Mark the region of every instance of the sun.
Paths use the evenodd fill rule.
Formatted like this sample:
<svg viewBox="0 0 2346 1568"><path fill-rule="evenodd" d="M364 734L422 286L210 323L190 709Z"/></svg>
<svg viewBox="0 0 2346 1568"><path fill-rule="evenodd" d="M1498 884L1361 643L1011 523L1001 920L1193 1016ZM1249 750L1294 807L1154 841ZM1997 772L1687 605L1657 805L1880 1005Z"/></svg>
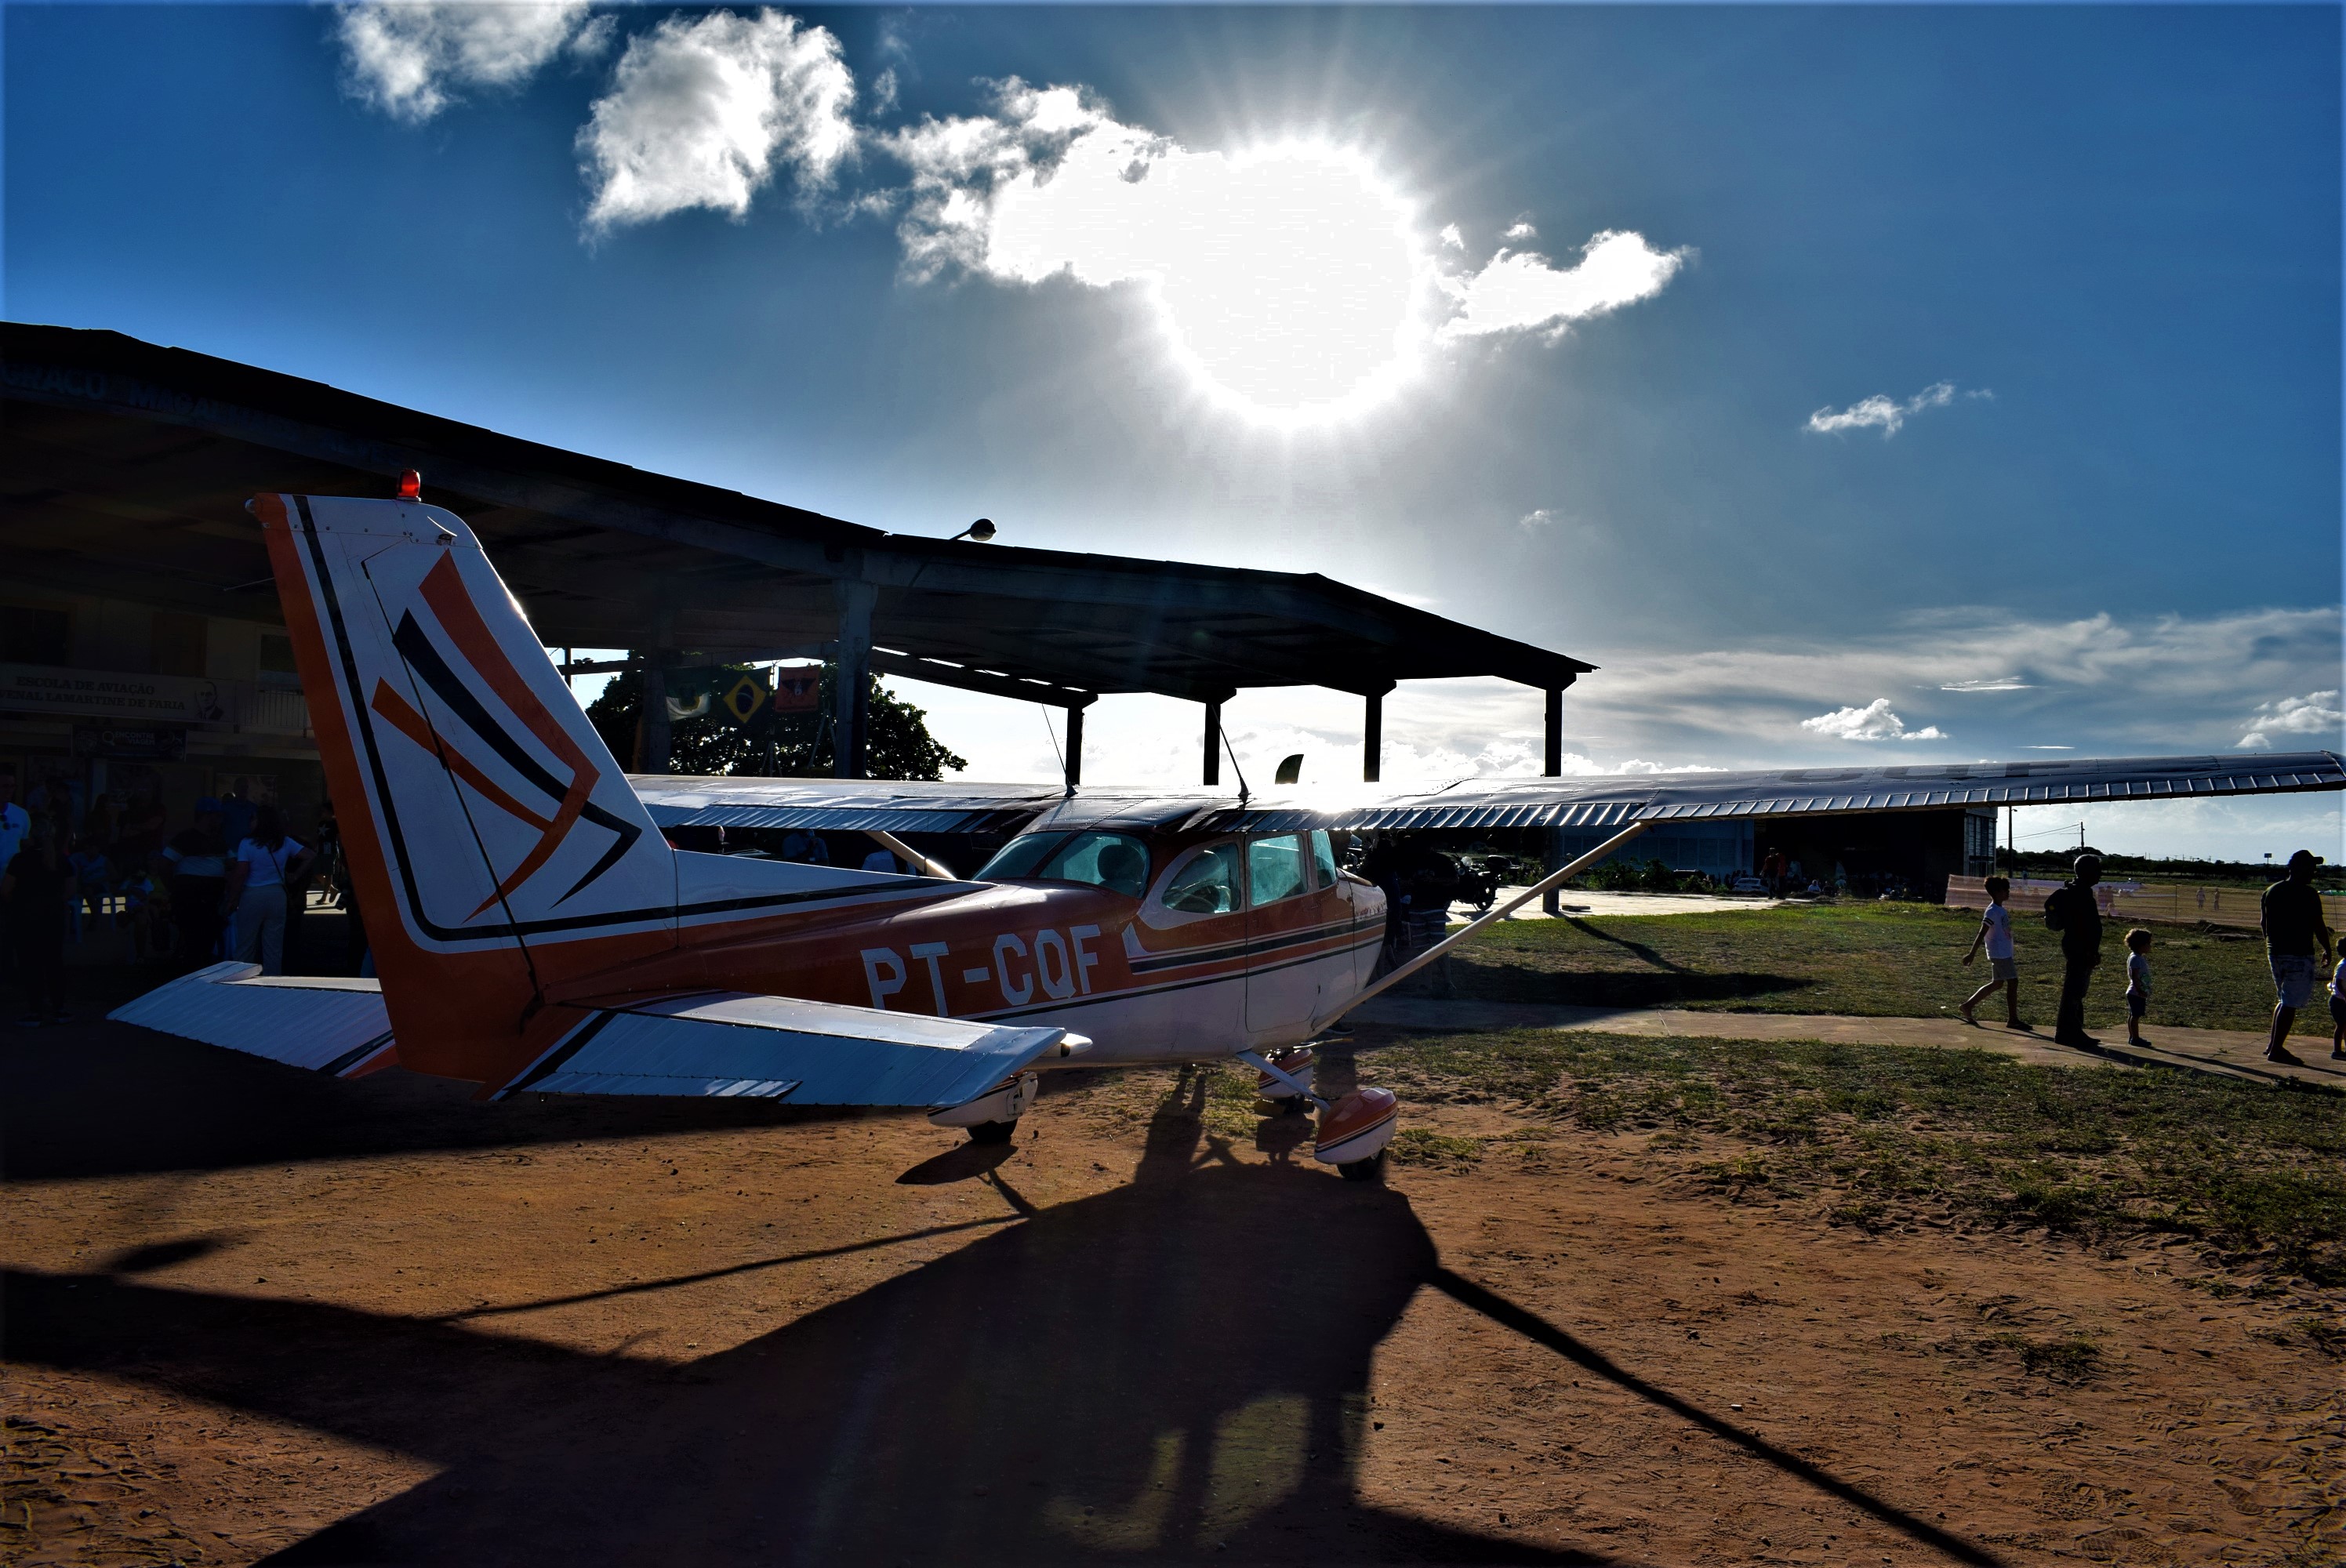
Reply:
<svg viewBox="0 0 2346 1568"><path fill-rule="evenodd" d="M1179 188L1166 192L1153 293L1174 357L1211 400L1261 423L1291 428L1350 418L1392 395L1415 372L1423 349L1431 266L1417 231L1416 210L1362 154L1323 142L1283 141L1226 156L1196 158L1158 172Z"/></svg>

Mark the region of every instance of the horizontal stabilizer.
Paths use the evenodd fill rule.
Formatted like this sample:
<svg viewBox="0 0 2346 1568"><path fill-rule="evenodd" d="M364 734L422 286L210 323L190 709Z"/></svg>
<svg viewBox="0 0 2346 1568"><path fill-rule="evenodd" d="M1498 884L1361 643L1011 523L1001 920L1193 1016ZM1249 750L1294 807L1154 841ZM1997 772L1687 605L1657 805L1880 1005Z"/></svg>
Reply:
<svg viewBox="0 0 2346 1568"><path fill-rule="evenodd" d="M258 965L230 962L210 965L152 991L110 1013L110 1019L262 1057L291 1066L347 1077L382 1064L393 1048L392 1030L377 981L323 977L262 977Z"/></svg>
<svg viewBox="0 0 2346 1568"><path fill-rule="evenodd" d="M975 1097L1063 1044L1065 1030L1010 1027L760 994L705 993L610 1008L591 1008L541 1059L499 1091L501 1095L527 1091L575 1094L786 1098L795 1105L935 1107L956 1105Z"/></svg>

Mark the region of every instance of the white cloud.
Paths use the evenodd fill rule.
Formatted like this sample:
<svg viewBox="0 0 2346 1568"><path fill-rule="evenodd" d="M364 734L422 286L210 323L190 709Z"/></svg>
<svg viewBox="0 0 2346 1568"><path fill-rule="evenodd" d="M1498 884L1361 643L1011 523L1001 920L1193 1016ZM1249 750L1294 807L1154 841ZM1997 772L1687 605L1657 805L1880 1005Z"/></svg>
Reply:
<svg viewBox="0 0 2346 1568"><path fill-rule="evenodd" d="M1841 433L1854 429L1881 428L1885 440L1895 434L1908 418L1925 411L1949 406L1959 395L1966 399L1993 400L1992 391L1982 389L1959 393L1953 382L1943 381L1933 384L1902 402L1882 394L1872 395L1836 412L1828 408L1821 408L1810 414L1804 428L1820 433Z"/></svg>
<svg viewBox="0 0 2346 1568"><path fill-rule="evenodd" d="M1658 294L1687 263L1690 250L1658 251L1635 232L1606 231L1592 238L1576 266L1559 270L1540 253L1501 250L1481 272L1443 280L1443 287L1457 306L1459 314L1443 325L1439 335L1446 341L1525 330L1560 332L1572 322L1599 315Z"/></svg>
<svg viewBox="0 0 2346 1568"><path fill-rule="evenodd" d="M1974 678L1942 683L1939 687L1942 691L1970 693L2031 689L2030 684L2009 677L1986 678Z"/></svg>
<svg viewBox="0 0 2346 1568"><path fill-rule="evenodd" d="M912 173L899 229L909 276L923 280L956 269L1021 285L1062 279L1094 288L1135 287L1157 307L1174 353L1207 392L1270 419L1300 420L1350 410L1391 392L1411 367L1431 295L1432 270L1411 209L1357 152L1326 143L1280 143L1231 154L1193 151L1169 137L1118 121L1086 90L1066 87L1034 87L1014 79L998 85L993 115L923 120L879 139Z"/></svg>
<svg viewBox="0 0 2346 1568"><path fill-rule="evenodd" d="M1912 730L1890 707L1889 698L1878 698L1864 708L1846 707L1800 721L1800 728L1833 738L1862 741L1893 739L1912 741L1943 739L1947 737L1934 726Z"/></svg>
<svg viewBox="0 0 2346 1568"><path fill-rule="evenodd" d="M1527 533L1536 533L1550 527L1556 520L1556 514L1549 508L1537 508L1518 518L1518 527Z"/></svg>
<svg viewBox="0 0 2346 1568"><path fill-rule="evenodd" d="M780 164L790 168L802 196L823 188L855 146L856 132L849 118L855 88L835 36L774 11L763 9L751 17L726 12L671 16L630 42L616 70L612 91L593 105L591 120L577 134L582 168L594 194L586 222L590 233L658 219L691 208L707 208L740 218Z"/></svg>
<svg viewBox="0 0 2346 1568"><path fill-rule="evenodd" d="M611 31L608 18L589 22L587 0L543 0L539 3L451 4L434 0L376 0L338 7L334 29L343 51L347 85L356 97L395 118L419 123L436 116L466 87L509 87L521 84L566 47L589 54L607 44Z"/></svg>
<svg viewBox="0 0 2346 1568"><path fill-rule="evenodd" d="M2274 736L2318 738L2323 746L2336 741L2346 722L2346 711L2341 711L2339 689L2317 690L2302 697L2287 697L2258 706L2248 728L2236 744L2239 748L2271 749Z"/></svg>
<svg viewBox="0 0 2346 1568"><path fill-rule="evenodd" d="M1437 237L1445 248L1464 249L1464 239L1458 226L1454 223L1444 225Z"/></svg>
<svg viewBox="0 0 2346 1568"><path fill-rule="evenodd" d="M1502 239L1509 242L1519 242L1535 239L1537 232L1534 225L1526 219L1520 219L1504 232Z"/></svg>

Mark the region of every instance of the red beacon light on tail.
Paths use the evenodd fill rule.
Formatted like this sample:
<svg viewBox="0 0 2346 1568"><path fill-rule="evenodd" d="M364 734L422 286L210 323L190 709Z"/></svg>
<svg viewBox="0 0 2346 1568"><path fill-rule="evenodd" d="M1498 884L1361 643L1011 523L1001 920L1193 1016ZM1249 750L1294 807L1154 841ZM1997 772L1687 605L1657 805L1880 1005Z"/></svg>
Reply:
<svg viewBox="0 0 2346 1568"><path fill-rule="evenodd" d="M403 501L421 501L422 478L419 472L413 469L403 470L400 476L397 488L397 499Z"/></svg>

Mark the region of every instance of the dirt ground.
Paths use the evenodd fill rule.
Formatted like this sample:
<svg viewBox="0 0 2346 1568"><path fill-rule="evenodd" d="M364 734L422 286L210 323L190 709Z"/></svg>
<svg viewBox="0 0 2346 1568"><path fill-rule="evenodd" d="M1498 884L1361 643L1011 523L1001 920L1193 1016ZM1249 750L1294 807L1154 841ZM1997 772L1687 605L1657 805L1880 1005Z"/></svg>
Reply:
<svg viewBox="0 0 2346 1568"><path fill-rule="evenodd" d="M1058 1084L1006 1150L981 1150L912 1117L820 1118L741 1102L472 1105L462 1089L394 1072L347 1084L108 1024L2 1041L6 1482L0 1555L8 1563L1501 1561L1645 1563L2336 1563L2346 1545L2346 1405L2339 1361L2301 1332L2302 1297L2236 1288L2178 1247L2101 1254L2040 1236L1840 1229L1805 1210L1728 1204L1677 1179L1637 1139L1560 1138L1535 1166L1392 1170L1382 1185L1345 1184L1312 1164L1301 1118L1233 1118L1175 1073ZM2084 1338L2098 1349L2084 1372L2027 1349Z"/></svg>

